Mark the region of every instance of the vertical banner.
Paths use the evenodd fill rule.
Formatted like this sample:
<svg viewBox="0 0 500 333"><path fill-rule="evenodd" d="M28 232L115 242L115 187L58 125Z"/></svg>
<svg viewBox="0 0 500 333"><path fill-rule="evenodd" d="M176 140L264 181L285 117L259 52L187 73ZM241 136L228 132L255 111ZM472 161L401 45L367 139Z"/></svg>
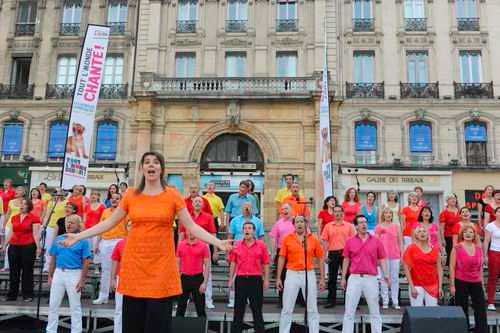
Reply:
<svg viewBox="0 0 500 333"><path fill-rule="evenodd" d="M325 63L322 78L322 90L320 104L320 145L321 163L324 197L333 195L333 175L332 164L330 119L329 101L328 90L328 74L326 56L325 57Z"/></svg>
<svg viewBox="0 0 500 333"><path fill-rule="evenodd" d="M89 160L89 156L94 128L95 114L101 85L102 81L110 31L109 27L104 26L88 25L80 58L71 107L69 125L65 148L64 162L61 180L61 187L66 190L71 188L75 185L81 185L86 183L88 174Z"/></svg>

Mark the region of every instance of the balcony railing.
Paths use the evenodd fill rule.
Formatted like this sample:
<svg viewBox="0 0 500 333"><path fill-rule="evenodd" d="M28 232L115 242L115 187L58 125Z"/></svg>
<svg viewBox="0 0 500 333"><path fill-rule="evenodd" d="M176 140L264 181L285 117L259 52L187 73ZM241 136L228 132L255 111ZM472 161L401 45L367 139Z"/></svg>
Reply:
<svg viewBox="0 0 500 333"><path fill-rule="evenodd" d="M377 163L377 152L375 151L356 151L355 154L355 163L358 165L373 165Z"/></svg>
<svg viewBox="0 0 500 333"><path fill-rule="evenodd" d="M439 99L439 83L437 82L435 83L400 83L400 93L402 99L409 98L432 98Z"/></svg>
<svg viewBox="0 0 500 333"><path fill-rule="evenodd" d="M102 84L99 97L102 99L122 99L127 97L127 92L128 84ZM74 88L74 84L55 84L53 85L47 84L46 91L46 99L64 99L71 98L73 94Z"/></svg>
<svg viewBox="0 0 500 333"><path fill-rule="evenodd" d="M4 98L13 99L32 99L34 92L34 85L32 84L30 85L26 84L8 85L0 84L0 99L6 99Z"/></svg>
<svg viewBox="0 0 500 333"><path fill-rule="evenodd" d="M385 93L384 82L378 83L354 83L346 82L346 98L384 98Z"/></svg>
<svg viewBox="0 0 500 333"><path fill-rule="evenodd" d="M279 32L293 32L298 31L298 20L296 19L277 19L276 24L276 31Z"/></svg>
<svg viewBox="0 0 500 333"><path fill-rule="evenodd" d="M425 18L405 18L405 31L416 32L422 31L426 31L427 29L427 19Z"/></svg>
<svg viewBox="0 0 500 333"><path fill-rule="evenodd" d="M245 32L247 29L247 20L226 20L226 24L225 29L226 32Z"/></svg>
<svg viewBox="0 0 500 333"><path fill-rule="evenodd" d="M410 162L412 167L422 167L431 166L434 158L433 157L432 153L418 153L412 152L410 158Z"/></svg>
<svg viewBox="0 0 500 333"><path fill-rule="evenodd" d="M108 22L107 24L110 28L110 33L113 34L124 34L125 32L126 22Z"/></svg>
<svg viewBox="0 0 500 333"><path fill-rule="evenodd" d="M480 18L457 18L457 27L459 31L478 31L480 30L479 19Z"/></svg>
<svg viewBox="0 0 500 333"><path fill-rule="evenodd" d="M197 21L195 20L178 20L177 23L176 29L177 33L195 33L196 31L196 25Z"/></svg>
<svg viewBox="0 0 500 333"><path fill-rule="evenodd" d="M493 82L483 83L460 83L454 82L454 86L455 98L479 98L490 99L494 98Z"/></svg>
<svg viewBox="0 0 500 333"><path fill-rule="evenodd" d="M17 36L30 36L34 35L35 31L35 24L34 22L32 23L16 23L16 27L15 34Z"/></svg>
<svg viewBox="0 0 500 333"><path fill-rule="evenodd" d="M79 35L80 31L80 23L61 23L60 26L60 34L63 35Z"/></svg>
<svg viewBox="0 0 500 333"><path fill-rule="evenodd" d="M369 32L374 31L374 19L372 18L354 18L353 21L353 31L356 32Z"/></svg>
<svg viewBox="0 0 500 333"><path fill-rule="evenodd" d="M225 96L250 96L291 97L311 96L311 94L316 88L316 78L312 77L302 78L217 78L210 79L202 78L166 78L154 77L152 85L148 89L155 92L159 95L163 95L176 97L199 96L212 96L216 97Z"/></svg>

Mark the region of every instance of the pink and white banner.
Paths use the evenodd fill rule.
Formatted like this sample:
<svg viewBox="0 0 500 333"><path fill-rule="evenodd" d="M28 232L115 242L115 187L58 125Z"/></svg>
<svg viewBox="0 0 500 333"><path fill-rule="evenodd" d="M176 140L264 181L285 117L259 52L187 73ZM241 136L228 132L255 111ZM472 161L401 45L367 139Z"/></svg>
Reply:
<svg viewBox="0 0 500 333"><path fill-rule="evenodd" d="M95 116L103 74L110 32L110 28L105 26L88 25L81 54L70 112L70 117L61 182L61 187L65 190L71 189L75 185L82 185L86 184L87 180L91 147Z"/></svg>
<svg viewBox="0 0 500 333"><path fill-rule="evenodd" d="M328 72L326 60L326 55L325 57L325 64L322 77L322 88L320 104L320 134L319 132L320 144L321 166L323 185L323 192L324 198L333 194L333 178L331 144L330 116L328 88Z"/></svg>

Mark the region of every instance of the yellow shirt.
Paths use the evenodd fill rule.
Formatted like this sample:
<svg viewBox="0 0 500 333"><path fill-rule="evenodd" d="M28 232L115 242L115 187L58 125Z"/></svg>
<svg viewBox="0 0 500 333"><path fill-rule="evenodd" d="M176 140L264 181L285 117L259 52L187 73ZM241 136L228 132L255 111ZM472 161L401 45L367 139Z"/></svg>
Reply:
<svg viewBox="0 0 500 333"><path fill-rule="evenodd" d="M211 194L207 193L203 197L207 199L209 203L214 217L219 217L220 213L224 210L224 206L223 202L221 198L215 194Z"/></svg>
<svg viewBox="0 0 500 333"><path fill-rule="evenodd" d="M64 200L59 202L54 206L54 201L50 201L48 205L47 212L48 215L51 211L53 208L53 210L52 214L48 223L48 227L55 228L57 224L58 219L65 217L65 207L67 202L68 201Z"/></svg>
<svg viewBox="0 0 500 333"><path fill-rule="evenodd" d="M0 215L1 217L4 213L3 206L3 200L0 200Z"/></svg>
<svg viewBox="0 0 500 333"><path fill-rule="evenodd" d="M42 195L42 200L46 202L47 203L51 202L52 200L52 195L46 192L43 194Z"/></svg>
<svg viewBox="0 0 500 333"><path fill-rule="evenodd" d="M14 199L10 201L8 206L9 208L8 213L10 213L9 218L9 219L7 222L6 227L12 228L12 226L11 222L12 216L16 215L20 213L20 206L18 206L14 205Z"/></svg>
<svg viewBox="0 0 500 333"><path fill-rule="evenodd" d="M275 202L280 203L282 203L283 199L288 196L292 194L290 190L286 187L285 187L278 190L276 195L275 198Z"/></svg>
<svg viewBox="0 0 500 333"><path fill-rule="evenodd" d="M126 227L128 220L128 216L127 216L121 220L117 225L110 230L107 231L101 234L101 238L106 240L108 239L112 239L123 238L127 236L127 232ZM101 217L101 221L104 221L106 219L113 213L114 209L110 207L104 210Z"/></svg>

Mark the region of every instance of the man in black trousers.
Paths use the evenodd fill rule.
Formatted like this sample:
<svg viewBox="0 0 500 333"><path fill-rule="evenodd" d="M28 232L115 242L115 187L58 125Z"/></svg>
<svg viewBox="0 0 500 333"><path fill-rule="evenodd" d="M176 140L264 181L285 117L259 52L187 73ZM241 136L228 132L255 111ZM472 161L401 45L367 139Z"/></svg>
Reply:
<svg viewBox="0 0 500 333"><path fill-rule="evenodd" d="M263 241L255 239L255 226L252 222L248 221L243 224L243 232L244 236L243 240L237 241L229 257L230 265L229 288L233 288L233 281L234 279L235 297L235 302L232 331L236 333L241 333L243 330L243 321L247 300L249 301L253 316L254 324L254 331L257 333L264 333L264 324L262 311L263 301L263 291L269 287L269 264L270 260L267 248Z"/></svg>

